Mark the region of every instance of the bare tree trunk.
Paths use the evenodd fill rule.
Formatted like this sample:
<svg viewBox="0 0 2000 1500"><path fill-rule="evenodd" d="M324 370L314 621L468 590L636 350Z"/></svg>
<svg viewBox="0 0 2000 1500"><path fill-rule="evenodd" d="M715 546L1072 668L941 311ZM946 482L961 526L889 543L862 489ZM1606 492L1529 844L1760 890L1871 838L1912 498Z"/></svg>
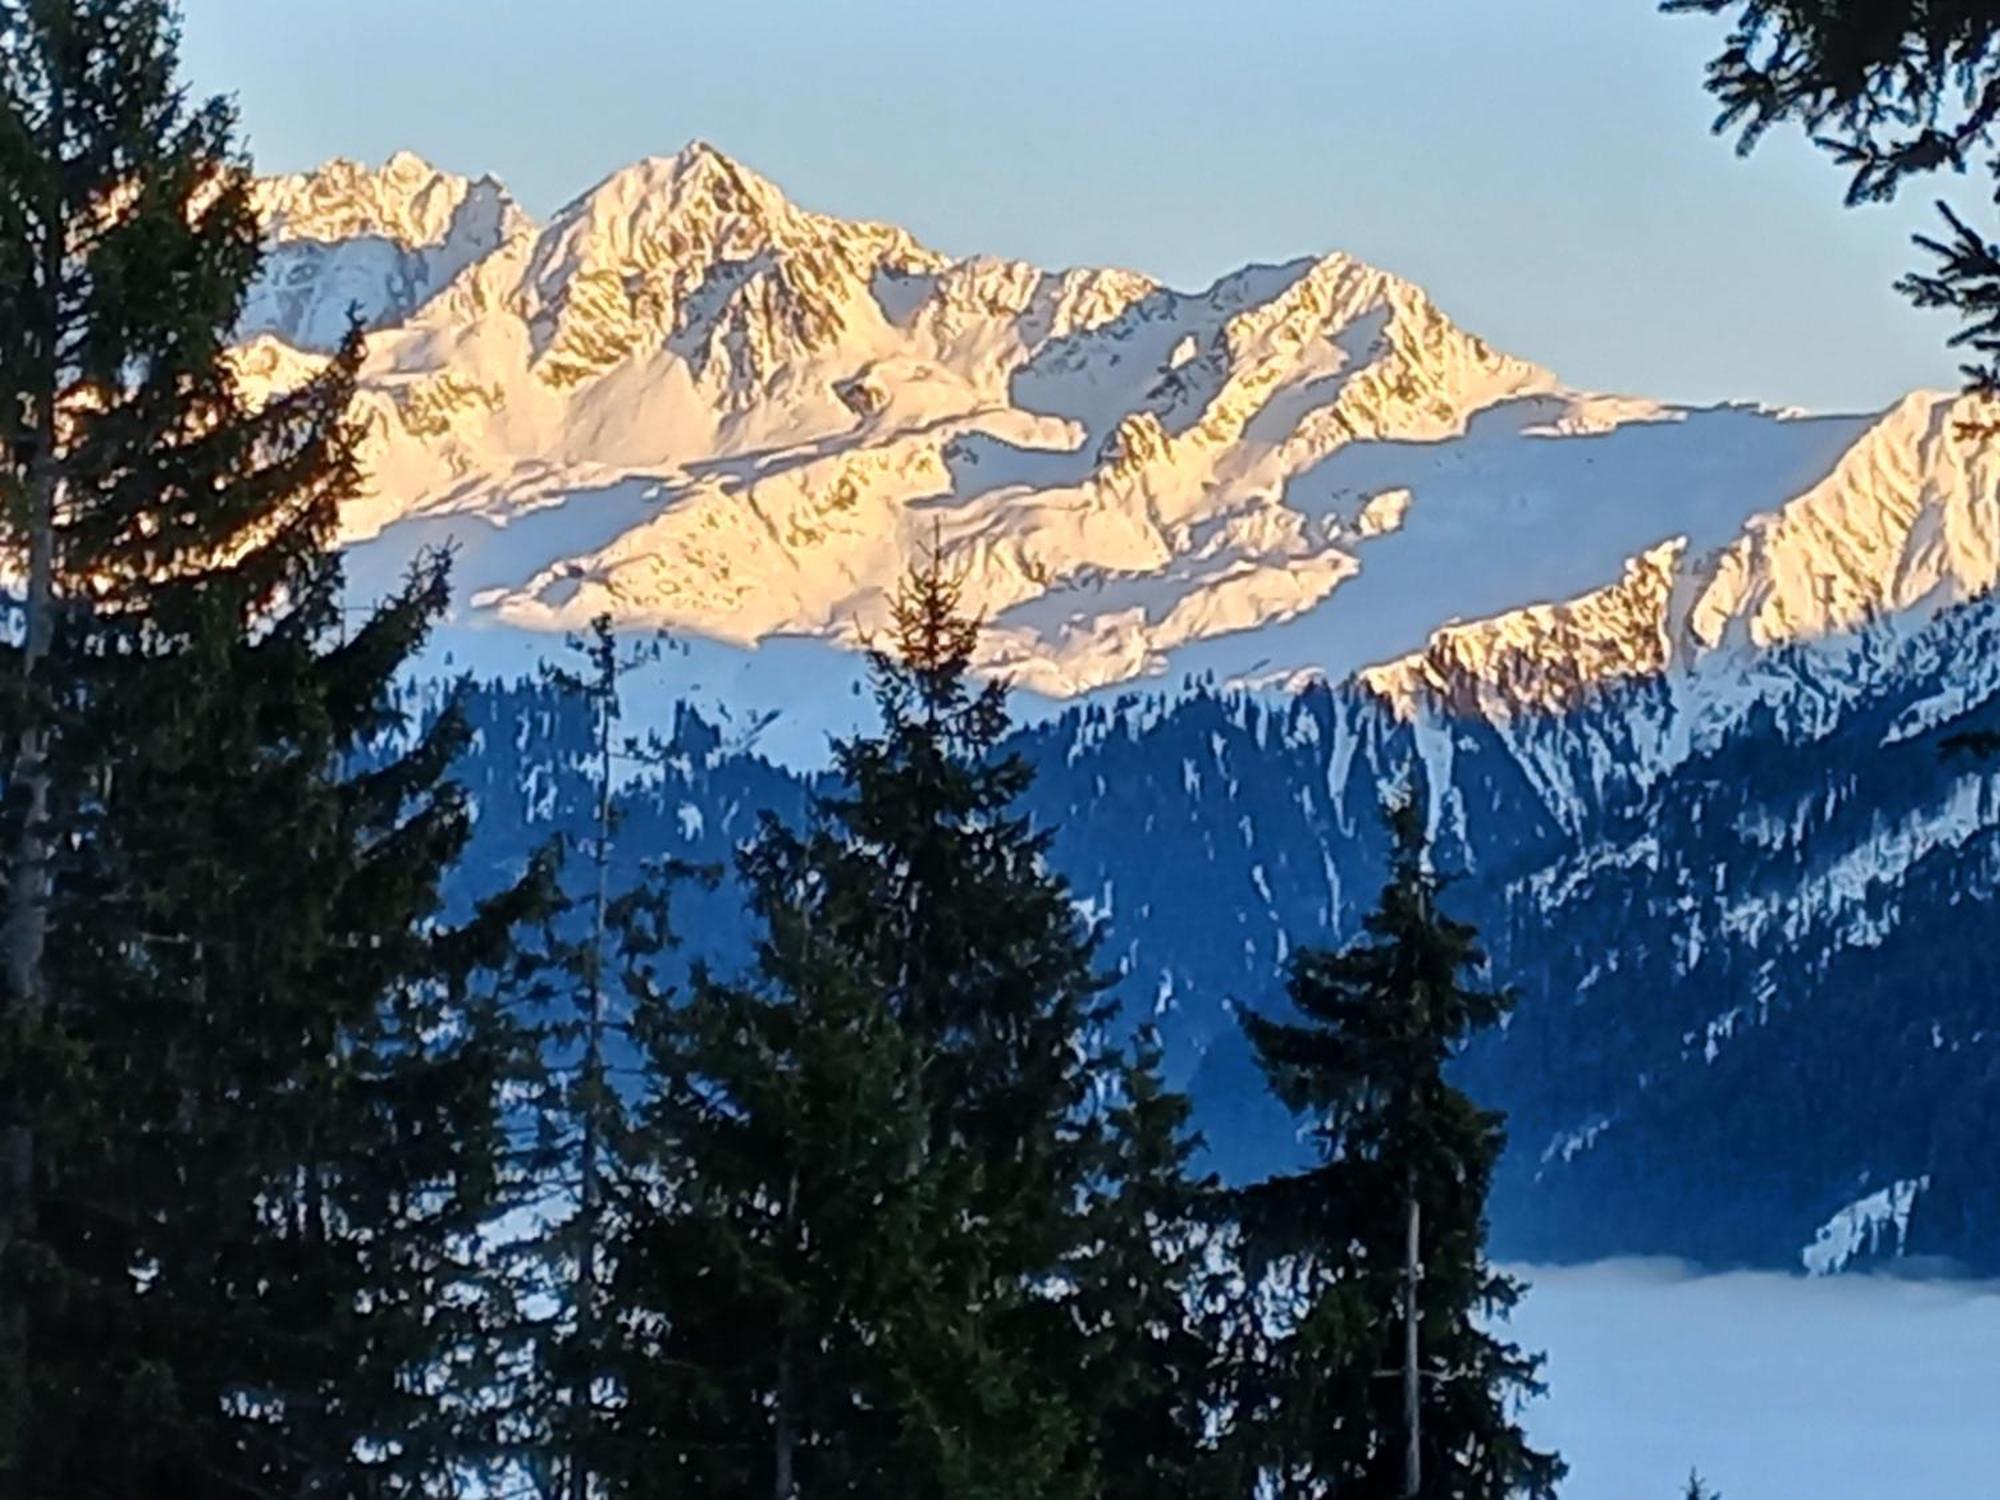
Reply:
<svg viewBox="0 0 2000 1500"><path fill-rule="evenodd" d="M56 342L62 270L62 225L44 226L44 295L48 300L48 385L40 393L28 477L28 594L22 671L22 707L27 716L8 774L7 795L27 802L8 862L6 929L0 939L6 966L6 1008L18 1017L42 1007L42 953L48 932L48 712L42 679L54 633L54 579L56 575L56 501L63 481L56 457ZM0 1125L0 1255L20 1236L34 1232L34 1128L20 1117ZM56 114L63 108L58 91Z"/></svg>
<svg viewBox="0 0 2000 1500"><path fill-rule="evenodd" d="M39 1003L47 911L48 809L47 734L39 680L52 640L53 513L57 482L53 455L38 455L29 489L29 574L26 607L26 636L22 664L28 722L24 728L9 779L27 803L11 863L5 948L9 996L14 1005L31 1007Z"/></svg>
<svg viewBox="0 0 2000 1500"><path fill-rule="evenodd" d="M37 667L47 653L49 594L48 587L46 501L31 493L31 507L42 513L31 520L31 564L24 677L31 721L22 736L9 779L12 794L25 796L26 805L9 866L5 945L8 1007L16 1018L39 1011L42 1001L42 961L47 919L48 789L45 733L35 704ZM19 1236L33 1231L34 1135L24 1119L7 1120L0 1147L0 1254Z"/></svg>
<svg viewBox="0 0 2000 1500"><path fill-rule="evenodd" d="M0 1255L4 1253L15 1238L33 1233L35 1226L33 1187L34 1165L34 1138L31 1127L16 1120L0 1130Z"/></svg>
<svg viewBox="0 0 2000 1500"><path fill-rule="evenodd" d="M8 776L6 795L26 802L14 848L8 851L8 897L0 948L4 950L5 992L0 997L0 1022L32 1018L44 1005L43 956L47 919L49 777L47 767L47 709L41 681L53 638L54 521L61 481L56 444L56 344L59 332L63 245L60 211L45 224L42 260L47 311L44 335L49 374L32 431L27 493L28 582L21 689L25 723ZM0 1091L0 1267L4 1265L14 1243L36 1232L36 1137L16 1087ZM50 115L59 125L65 111L61 83L56 84ZM21 1378L18 1340L15 1344L12 1381ZM17 1308L5 1318L11 1324L20 1315Z"/></svg>
<svg viewBox="0 0 2000 1500"><path fill-rule="evenodd" d="M1419 1288L1422 1272L1420 1257L1420 1207L1417 1198L1415 1176L1412 1168L1406 1186L1406 1234L1403 1291L1404 1355L1402 1384L1406 1444L1404 1462L1403 1500L1416 1500L1422 1491L1421 1435L1421 1379L1419 1333L1420 1321Z"/></svg>
<svg viewBox="0 0 2000 1500"><path fill-rule="evenodd" d="M22 669L27 719L9 780L26 795L27 805L12 860L5 945L9 995L15 1005L31 1006L39 1002L46 923L48 816L47 730L39 680L52 643L54 509L58 483L54 454L39 451L32 470L28 499L29 570ZM37 443L53 443L53 434L45 420Z"/></svg>
<svg viewBox="0 0 2000 1500"><path fill-rule="evenodd" d="M1422 1444L1421 1421L1422 1380L1420 1338L1420 1286L1423 1275L1421 1252L1421 1212L1418 1196L1418 1170L1414 1157L1405 1168L1405 1249L1403 1287L1404 1354L1402 1385L1405 1437L1403 1500L1417 1500L1422 1491ZM1415 1070L1405 1076L1405 1127L1414 1142L1424 1084ZM1410 1039L1414 1047L1428 1020L1423 987L1414 983L1410 992ZM1433 920L1431 883L1425 878L1418 885L1418 908L1420 920L1427 925Z"/></svg>
<svg viewBox="0 0 2000 1500"><path fill-rule="evenodd" d="M590 944L586 954L587 1016L582 1074L584 1104L580 1148L580 1166L577 1325L579 1345L587 1362L594 1353L597 1328L601 1152L600 1115L604 1085L603 1037L606 1015L603 974L607 919L612 802L611 748L617 668L613 645L607 637L599 664L598 697L598 792L593 860L595 881ZM577 1408L584 1416L581 1447L571 1464L569 1500L590 1500L590 1468L587 1460L594 1420L590 1367L586 1362L583 1387L574 1394Z"/></svg>
<svg viewBox="0 0 2000 1500"><path fill-rule="evenodd" d="M794 1473L794 1451L796 1442L792 1410L792 1332L789 1326L784 1330L780 1348L776 1396L775 1443L772 1500L793 1500L795 1488Z"/></svg>
<svg viewBox="0 0 2000 1500"><path fill-rule="evenodd" d="M795 1463L796 1435L793 1410L794 1382L794 1333L792 1316L788 1308L780 1337L775 1395L776 1408L774 1430L773 1500L793 1500L795 1492ZM785 1244L795 1250L797 1234L795 1226L799 1185L798 1171L795 1166L789 1178L786 1198L784 1224Z"/></svg>

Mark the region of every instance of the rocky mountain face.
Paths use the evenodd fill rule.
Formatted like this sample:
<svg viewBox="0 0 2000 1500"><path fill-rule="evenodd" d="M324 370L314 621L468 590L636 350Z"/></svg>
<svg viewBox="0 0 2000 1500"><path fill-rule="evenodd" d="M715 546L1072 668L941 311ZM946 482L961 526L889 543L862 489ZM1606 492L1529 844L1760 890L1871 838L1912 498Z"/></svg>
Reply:
<svg viewBox="0 0 2000 1500"><path fill-rule="evenodd" d="M783 636L847 647L882 618L884 591L921 550L939 547L990 621L990 665L1056 699L1194 673L1233 683L1355 673L1399 701L1546 705L1738 644L1767 645L1851 628L1880 612L1950 602L1994 581L1993 440L1967 434L1959 402L1919 395L1878 419L1816 418L1752 408L1690 409L1584 392L1456 327L1416 286L1342 255L1242 270L1197 293L1172 290L1136 274L940 256L898 229L803 210L755 173L699 143L619 172L537 224L493 180L467 181L401 155L374 172L346 163L261 186L274 257L245 317L242 363L252 386L283 386L325 357L356 307L372 330L360 402L372 488L345 520L361 577L446 537L463 550L466 623L540 633L572 628L598 613L743 647Z"/></svg>
<svg viewBox="0 0 2000 1500"><path fill-rule="evenodd" d="M754 173L702 144L621 171L539 224L490 180L466 181L407 156L263 184L274 256L246 314L240 366L251 389L283 387L324 360L356 307L371 331L359 402L371 487L343 518L357 591L439 541L459 549L454 643L510 641L528 656L603 610L629 629L668 627L682 652L656 696L666 761L628 787L627 850L722 862L762 808L796 817L813 789L812 757L767 758L772 717L853 719L854 649L905 567L936 547L989 621L987 660L1037 706L1021 736L1082 913L1101 922L1128 1016L1158 1020L1221 1166L1248 1176L1298 1148L1249 1066L1233 1010L1274 1002L1291 951L1351 935L1381 876L1380 787L1420 784L1461 904L1524 999L1513 1024L1460 1060L1465 1079L1512 1117L1494 1224L1503 1254L1557 1258L1650 1252L1831 1271L1916 1255L2000 1268L1991 1142L2000 1123L2000 1021L1978 943L2000 862L2000 767L1944 753L2000 691L2000 445L1966 399L1917 394L1877 418L1677 406L1581 391L1455 327L1417 287L1341 255L1244 270L1190 293L1129 273L943 257L897 229L803 210ZM493 682L476 696L482 734L466 769L483 814L468 891L582 812L579 724L539 686ZM689 951L733 963L748 937L729 890L688 895ZM745 685L768 669L783 685L752 705Z"/></svg>
<svg viewBox="0 0 2000 1500"><path fill-rule="evenodd" d="M324 354L338 347L353 315L374 330L400 323L466 269L527 225L526 216L491 178L475 182L437 170L410 153L401 153L375 171L348 161L335 161L314 173L260 180L252 204L271 232L271 254L245 311L241 331L246 340L268 335L298 350Z"/></svg>
<svg viewBox="0 0 2000 1500"><path fill-rule="evenodd" d="M1404 705L1423 698L1490 715L1524 704L1559 706L1580 703L1606 684L1655 676L1730 646L1764 647L1843 634L1889 614L1923 609L1981 594L2000 577L2000 455L1972 400L1920 395L1907 398L1867 431L1823 480L1771 512L1751 517L1736 539L1700 554L1677 536L1626 561L1619 580L1566 601L1532 606L1436 632L1423 650L1362 672L1370 686Z"/></svg>

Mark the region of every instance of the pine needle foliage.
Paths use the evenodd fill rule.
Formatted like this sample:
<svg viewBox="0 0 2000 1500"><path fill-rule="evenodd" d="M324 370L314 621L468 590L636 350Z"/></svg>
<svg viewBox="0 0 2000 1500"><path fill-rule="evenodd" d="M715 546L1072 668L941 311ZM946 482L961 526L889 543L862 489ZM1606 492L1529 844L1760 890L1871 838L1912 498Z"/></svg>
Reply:
<svg viewBox="0 0 2000 1500"><path fill-rule="evenodd" d="M1413 798L1403 797L1387 810L1393 845L1389 878L1359 940L1345 949L1303 948L1292 958L1288 1018L1245 1014L1248 1037L1279 1098L1310 1121L1319 1164L1243 1191L1243 1231L1254 1276L1269 1297L1250 1336L1242 1428L1273 1495L1393 1497L1407 1493L1403 1291L1416 1273L1421 1495L1450 1500L1550 1497L1565 1468L1556 1457L1533 1450L1513 1418L1515 1405L1539 1391L1539 1361L1488 1331L1487 1321L1514 1306L1523 1289L1484 1260L1485 1200L1502 1144L1502 1122L1450 1084L1445 1066L1470 1034L1498 1023L1514 1003L1510 994L1475 982L1484 962L1474 930L1440 909L1445 882L1430 866L1422 818ZM1421 1226L1413 1267L1406 1227L1414 1213Z"/></svg>
<svg viewBox="0 0 2000 1500"><path fill-rule="evenodd" d="M635 1135L647 1167L624 1206L615 1298L636 1340L618 1427L629 1494L665 1466L698 1494L908 1495L943 1500L1190 1493L1179 1477L1198 1461L1206 1358L1186 1312L1198 1184L1189 1181L1185 1102L1160 1082L1155 1050L1125 1059L1105 1038L1110 1015L1090 933L1046 859L1049 837L1018 810L1031 773L1008 749L1004 687L973 677L977 624L962 613L958 581L934 558L894 600L889 641L871 657L880 730L837 745L835 787L802 830L766 819L738 871L764 935L752 973L734 981L699 972L683 1006L640 1005L651 1086Z"/></svg>
<svg viewBox="0 0 2000 1500"><path fill-rule="evenodd" d="M1729 17L1725 46L1707 67L1707 86L1721 106L1715 129L1736 133L1740 149L1748 153L1773 127L1794 122L1849 173L1848 203L1888 201L1908 182L1942 171L1958 176L1974 169L1995 179L1988 203L2000 203L2000 160L1993 131L2000 122L2000 5L1988 0L1667 0L1662 9ZM2000 393L2000 250L1962 210L1940 200L1943 233L1916 240L1935 262L1931 270L1907 275L1898 285L1917 306L1955 311L1963 325L1952 341L1975 356L1963 369L1972 390L1990 398Z"/></svg>
<svg viewBox="0 0 2000 1500"><path fill-rule="evenodd" d="M516 929L547 897L544 860L475 910L447 912L442 879L466 845L472 810L448 774L467 732L451 705L420 712L394 685L447 599L445 560L428 557L382 602L350 612L334 543L339 507L360 482L348 405L363 349L357 334L315 377L259 403L244 395L229 348L262 245L229 105L191 102L178 82L175 13L151 0L6 0L0 21L0 551L24 586L18 629L0 651L0 767L4 767L5 1010L0 1019L0 1156L0 1488L28 1497L412 1494L475 1461L487 1435L479 1400L493 1355L487 1320L507 1295L483 1257L480 1234L501 1192L500 1097L534 1064L504 1008Z"/></svg>

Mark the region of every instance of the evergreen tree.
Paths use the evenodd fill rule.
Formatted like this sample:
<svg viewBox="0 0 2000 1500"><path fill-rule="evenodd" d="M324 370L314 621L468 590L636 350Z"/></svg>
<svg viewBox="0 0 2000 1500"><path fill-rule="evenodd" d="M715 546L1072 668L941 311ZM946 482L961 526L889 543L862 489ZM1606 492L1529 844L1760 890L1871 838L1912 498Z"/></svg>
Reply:
<svg viewBox="0 0 2000 1500"><path fill-rule="evenodd" d="M1537 1392L1538 1361L1485 1331L1478 1320L1514 1306L1521 1288L1484 1261L1484 1201L1502 1142L1501 1123L1445 1081L1444 1065L1467 1037L1506 1014L1511 996L1470 986L1465 977L1484 963L1473 930L1438 910L1442 880L1429 868L1421 816L1407 798L1388 812L1394 841L1391 874L1361 941L1341 952L1304 948L1293 958L1288 991L1296 1021L1246 1014L1248 1036L1280 1099L1312 1120L1320 1164L1243 1194L1244 1231L1264 1287L1275 1303L1252 1331L1244 1413L1247 1437L1273 1491L1281 1495L1416 1496L1471 1500L1552 1495L1563 1464L1531 1448L1511 1416L1510 1404Z"/></svg>
<svg viewBox="0 0 2000 1500"><path fill-rule="evenodd" d="M1102 1035L1110 1016L1095 963L1095 939L1076 915L1066 884L1046 867L1049 836L1017 810L1033 771L1002 745L1009 727L1004 685L972 678L979 625L961 609L961 586L935 553L892 600L890 648L870 656L882 731L835 747L841 792L826 801L822 860L831 940L856 957L913 1043L922 1067L912 1084L927 1125L922 1166L938 1197L926 1252L933 1293L910 1304L930 1325L908 1341L944 1494L1060 1496L1093 1492L1100 1455L1085 1420L1074 1308L1066 1295L1095 1275L1090 1190L1108 1168L1110 1145L1098 1103L1116 1093L1118 1061Z"/></svg>
<svg viewBox="0 0 2000 1500"><path fill-rule="evenodd" d="M1162 1079L1163 1051L1157 1032L1146 1026L1136 1037L1106 1123L1112 1161L1095 1194L1095 1251L1078 1287L1079 1321L1090 1337L1079 1363L1084 1420L1100 1454L1098 1494L1102 1500L1172 1500L1195 1496L1238 1497L1247 1492L1210 1433L1225 1404L1220 1356L1227 1305L1220 1294L1229 1263L1217 1254L1226 1232L1224 1203L1215 1178L1194 1176L1190 1165L1201 1144L1188 1125L1192 1104Z"/></svg>
<svg viewBox="0 0 2000 1500"><path fill-rule="evenodd" d="M655 1086L636 1135L654 1155L622 1217L617 1299L640 1334L619 1427L627 1473L696 1473L701 1493L906 1494L922 1498L1099 1495L1119 1462L1135 1490L1194 1458L1107 1451L1112 1440L1198 1441L1200 1367L1179 1282L1196 1258L1185 1232L1197 1191L1185 1181L1184 1103L1160 1087L1151 1053L1127 1067L1099 1035L1107 1019L1089 935L1044 859L1048 839L1015 810L1030 773L1000 746L1007 729L1003 689L970 681L976 626L959 614L957 586L934 559L895 600L893 649L872 657L882 730L835 747L839 787L803 833L767 821L741 868L765 935L756 975L742 985L701 978L684 1008L644 1005Z"/></svg>
<svg viewBox="0 0 2000 1500"><path fill-rule="evenodd" d="M624 735L623 678L655 653L621 643L608 613L569 646L582 657L581 671L545 663L542 678L588 713L587 798L582 891L567 898L548 952L569 999L539 1030L540 1050L548 1065L533 1115L535 1141L525 1174L546 1227L514 1248L553 1310L534 1329L539 1389L529 1401L522 1446L543 1493L581 1500L596 1493L606 1459L605 1409L620 1381L623 1341L606 1283L619 1234L614 1214L621 1178L631 1169L623 1151L631 1137L624 1099L614 1081L614 1054L632 1046L632 1028L621 1003L634 988L664 1007L669 997L652 986L658 957L672 945L671 888L691 872L675 862L641 865L628 885L614 868L618 826L617 763L653 759L634 737Z"/></svg>
<svg viewBox="0 0 2000 1500"><path fill-rule="evenodd" d="M1709 1488L1701 1478L1696 1470L1691 1468L1683 1500L1723 1500L1723 1496Z"/></svg>
<svg viewBox="0 0 2000 1500"><path fill-rule="evenodd" d="M443 562L428 561L349 633L333 542L339 504L358 482L347 411L359 339L302 386L255 406L238 389L228 350L261 245L227 105L189 106L175 78L175 17L148 0L20 0L0 4L0 464L0 545L27 586L24 628L5 649L7 991L0 1064L10 1171L0 1201L1 1476L23 1497L407 1493L478 1456L497 1285L479 1242L499 1188L499 1101L531 1061L501 1006L514 927L545 900L546 864L459 921L444 911L440 882L467 838L471 810L445 773L465 739L454 711L406 725L391 686L445 600Z"/></svg>
<svg viewBox="0 0 2000 1500"><path fill-rule="evenodd" d="M1746 153L1774 126L1793 121L1851 173L1848 202L1889 201L1906 182L1944 169L1960 174L1975 162L1995 180L1994 201L2000 201L2000 153L1989 155L2000 118L2000 9L1982 0L1665 0L1664 10L1730 16L1731 28L1723 49L1708 67L1708 87L1722 105L1717 131L1736 129ZM1937 262L1931 274L1911 274L1899 285L1918 306L1952 309L1966 325L1953 340L1980 356L1963 371L1976 391L2000 395L2000 250L1962 213L1940 202L1946 234L1917 239Z"/></svg>
<svg viewBox="0 0 2000 1500"><path fill-rule="evenodd" d="M607 965L611 899L610 878L614 816L613 742L622 716L618 681L625 666L609 614L593 618L589 640L570 642L588 664L584 673L548 666L544 672L562 690L589 705L594 753L588 895L584 897L586 932L568 954L577 1003L573 1024L545 1037L545 1046L574 1040L574 1063L563 1099L544 1118L572 1121L573 1170L560 1173L566 1190L574 1195L574 1206L552 1238L569 1292L555 1350L556 1383L563 1393L564 1490L571 1500L586 1500L592 1491L589 1454L594 1448L601 1364L603 1200L607 1150L622 1121L619 1098L610 1085L606 1047L611 1023Z"/></svg>
<svg viewBox="0 0 2000 1500"><path fill-rule="evenodd" d="M648 1085L616 1201L612 1291L627 1341L619 1401L601 1462L616 1494L651 1494L663 1470L690 1496L920 1494L924 1455L912 1451L897 1345L910 1302L926 1295L924 1253L936 1209L922 1167L923 1118L913 1107L914 1051L871 980L821 932L811 872L793 862L800 846L770 824L741 862L754 910L766 928L753 981L729 985L700 972L682 1004L643 994L635 1015Z"/></svg>

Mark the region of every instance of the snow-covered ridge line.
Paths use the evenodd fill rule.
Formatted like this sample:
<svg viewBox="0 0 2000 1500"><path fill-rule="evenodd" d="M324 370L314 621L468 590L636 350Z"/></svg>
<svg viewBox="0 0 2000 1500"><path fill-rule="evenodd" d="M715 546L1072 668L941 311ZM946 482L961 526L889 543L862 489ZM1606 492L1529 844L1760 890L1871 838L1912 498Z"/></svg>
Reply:
<svg viewBox="0 0 2000 1500"><path fill-rule="evenodd" d="M1421 650L1362 673L1365 682L1408 713L1420 702L1497 718L1532 706L1575 707L1611 684L1686 670L1716 653L1828 638L1894 614L1925 613L1984 594L2000 579L2000 457L1975 398L1930 393L1909 396L1863 435L1824 479L1776 509L1750 518L1739 534L1704 552L1679 535L1625 562L1621 579L1562 602L1530 606L1440 631Z"/></svg>
<svg viewBox="0 0 2000 1500"><path fill-rule="evenodd" d="M1696 410L1585 392L1457 327L1417 286L1341 254L1242 269L1199 291L1175 291L1135 272L941 256L899 228L804 209L754 171L699 142L616 172L537 225L491 179L454 176L404 153L375 170L344 162L258 187L274 253L244 319L244 379L254 393L296 381L360 309L372 332L358 400L371 488L344 517L358 580L385 577L419 544L459 542L462 623L545 637L608 609L623 622L747 647L800 636L846 651L883 619L885 596L905 566L938 545L989 622L989 666L1058 699L1148 680L1343 680L1362 668L1392 698L1424 692L1489 713L1577 699L1737 642L1797 640L1980 587L1995 571L1992 453L1954 430L1944 401L1916 397L1876 423L1739 407Z"/></svg>

